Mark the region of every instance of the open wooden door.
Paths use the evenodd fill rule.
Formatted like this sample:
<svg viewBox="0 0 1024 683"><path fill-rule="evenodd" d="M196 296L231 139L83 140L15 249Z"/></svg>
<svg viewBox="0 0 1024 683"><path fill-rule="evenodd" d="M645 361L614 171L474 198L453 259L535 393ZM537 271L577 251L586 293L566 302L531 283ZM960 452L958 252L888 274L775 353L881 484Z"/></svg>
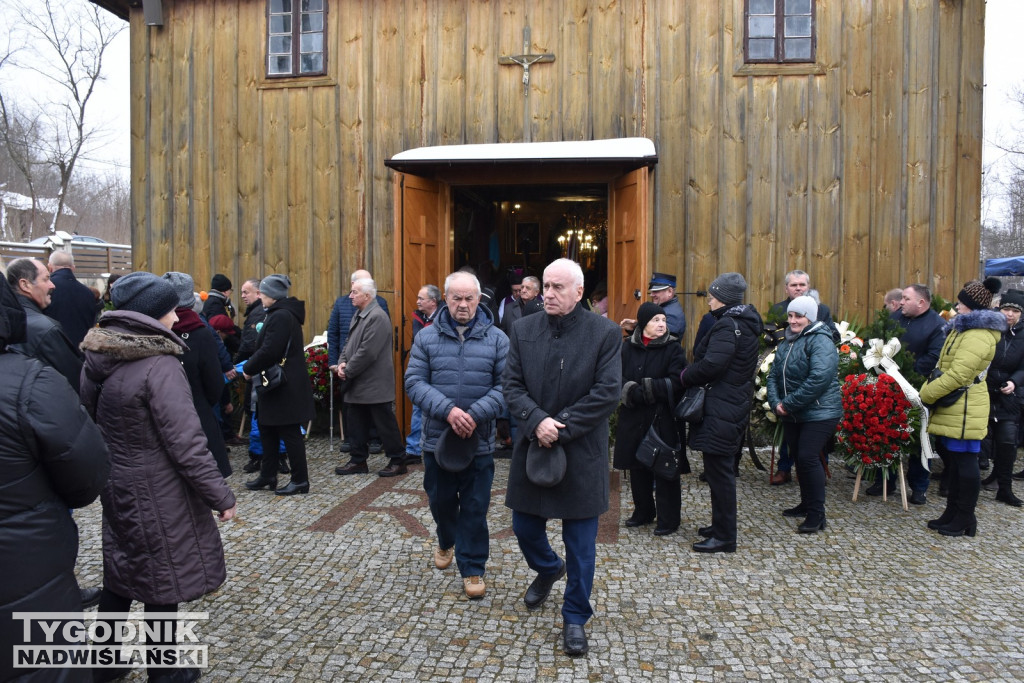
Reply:
<svg viewBox="0 0 1024 683"><path fill-rule="evenodd" d="M442 287L445 275L449 272L450 252L447 225L447 185L417 176L396 172L394 176L395 253L394 257L396 310L392 314L395 329L396 409L399 423L406 431L411 417L411 405L405 397L403 385L404 373L412 340L412 314L415 309L417 293L422 286L429 283Z"/></svg>
<svg viewBox="0 0 1024 683"><path fill-rule="evenodd" d="M646 299L646 290L648 271L647 219L648 199L648 168L644 166L626 174L612 183L609 201L609 238L608 293L609 299L608 318L616 322L626 318L635 318L640 302Z"/></svg>

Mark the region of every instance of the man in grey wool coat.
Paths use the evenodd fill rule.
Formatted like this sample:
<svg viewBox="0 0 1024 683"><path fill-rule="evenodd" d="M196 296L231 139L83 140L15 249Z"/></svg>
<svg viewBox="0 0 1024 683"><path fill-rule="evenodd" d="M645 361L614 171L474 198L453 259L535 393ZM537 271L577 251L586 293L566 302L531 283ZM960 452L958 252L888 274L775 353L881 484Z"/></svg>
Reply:
<svg viewBox="0 0 1024 683"><path fill-rule="evenodd" d="M513 530L529 567L538 573L523 598L528 609L540 608L556 581L567 575L563 606L563 650L570 656L581 656L589 650L584 626L593 613L589 600L594 578L598 518L609 507L608 418L618 405L621 381L621 331L615 323L580 306L585 278L579 265L567 259L557 259L543 273L544 315L526 316L512 326L503 386L504 397L520 427L513 449L505 503L513 512ZM534 440L545 449L557 444L564 448L567 465L563 480L549 489L532 483L526 475L527 451ZM564 562L552 549L545 534L548 519L561 519L566 558Z"/></svg>

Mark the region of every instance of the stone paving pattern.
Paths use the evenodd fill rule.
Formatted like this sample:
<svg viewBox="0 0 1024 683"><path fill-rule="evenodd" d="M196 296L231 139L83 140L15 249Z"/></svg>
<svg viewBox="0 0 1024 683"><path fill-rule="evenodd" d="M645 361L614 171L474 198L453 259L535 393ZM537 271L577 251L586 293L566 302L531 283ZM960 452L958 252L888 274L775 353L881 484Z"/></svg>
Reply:
<svg viewBox="0 0 1024 683"><path fill-rule="evenodd" d="M370 457L371 474L341 477L332 473L343 457L329 452L327 437L308 441L312 493L288 498L244 489L244 448L233 448L231 485L238 497L238 518L222 526L229 576L220 590L182 608L211 613L198 632L211 649L205 680L218 681L634 681L818 680L823 681L1020 681L1024 679L1024 560L1021 549L1023 511L995 502L992 493L982 491L977 538L944 538L924 527L944 507L932 481L928 505L903 511L897 497L852 499L853 479L839 467L827 489L827 532L802 536L780 511L798 502L797 483L773 487L745 456L738 482L739 546L735 554L702 555L689 550L698 526L710 523L709 490L694 474L683 477L683 526L675 536L653 537L651 527L624 529L620 523L631 511L628 480L612 472L612 509L602 518L593 596L595 616L588 625L590 655L573 661L561 652L561 581L541 610L527 611L521 598L532 578L511 532L511 513L503 504L509 460L498 460L489 519L492 536L486 596L477 602L466 599L455 564L443 572L432 567L433 527L422 486L422 466L390 480L372 474L386 463L380 454ZM81 585L97 585L102 572L99 502L76 513L82 538L78 569ZM562 553L558 523L551 523L553 546ZM690 454L697 473L701 456ZM128 680L145 680L139 670Z"/></svg>

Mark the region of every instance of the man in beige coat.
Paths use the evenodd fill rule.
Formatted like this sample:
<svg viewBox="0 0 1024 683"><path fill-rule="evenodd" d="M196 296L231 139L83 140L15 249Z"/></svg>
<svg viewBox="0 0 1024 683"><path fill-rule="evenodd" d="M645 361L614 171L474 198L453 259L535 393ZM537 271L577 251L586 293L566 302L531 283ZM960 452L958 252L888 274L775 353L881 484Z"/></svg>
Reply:
<svg viewBox="0 0 1024 683"><path fill-rule="evenodd" d="M403 464L405 448L395 415L395 380L392 347L392 331L389 317L376 302L377 287L371 278L359 278L352 283L349 297L358 312L351 320L348 338L339 358L337 375L345 384L344 402L349 413L351 451L349 462L334 471L339 475L367 473L369 428L371 423L375 426L382 440L385 453L389 459L389 465L377 473L384 478L405 474L408 468Z"/></svg>

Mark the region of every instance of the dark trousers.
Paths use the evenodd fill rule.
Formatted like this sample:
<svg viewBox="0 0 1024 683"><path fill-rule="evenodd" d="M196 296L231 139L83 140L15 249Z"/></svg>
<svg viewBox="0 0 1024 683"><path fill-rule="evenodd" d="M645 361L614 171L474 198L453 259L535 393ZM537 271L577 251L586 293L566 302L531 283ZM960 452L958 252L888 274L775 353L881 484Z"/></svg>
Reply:
<svg viewBox="0 0 1024 683"><path fill-rule="evenodd" d="M704 473L710 490L712 509L712 536L720 541L735 542L737 537L737 506L735 476L735 458L733 454L728 455L703 453Z"/></svg>
<svg viewBox="0 0 1024 683"><path fill-rule="evenodd" d="M980 491L980 471L977 452L962 452L949 450L943 437L937 440L940 455L947 464L947 469L949 473L948 483L949 491L947 498L947 506L951 506L957 511L952 524L963 526L973 523L975 519L975 510Z"/></svg>
<svg viewBox="0 0 1024 683"><path fill-rule="evenodd" d="M258 421L263 454L261 462L261 476L265 479L276 479L280 458L280 445L283 440L291 470L291 480L297 483L308 483L308 474L304 440L302 436L300 424L279 426L266 425Z"/></svg>
<svg viewBox="0 0 1024 683"><path fill-rule="evenodd" d="M797 467L802 505L807 511L808 515L825 515L825 486L826 476L821 454L835 432L838 422L838 418L829 420L805 422L784 422L784 436Z"/></svg>
<svg viewBox="0 0 1024 683"><path fill-rule="evenodd" d="M424 488L428 496L431 513L436 524L438 543L442 549L455 548L455 557L462 577L483 576L489 555L489 533L486 516L489 507L494 471L494 454L477 455L467 469L456 473L446 471L439 467L432 451L424 451Z"/></svg>
<svg viewBox="0 0 1024 683"><path fill-rule="evenodd" d="M596 541L599 517L562 520L562 537L566 552L567 579L562 610L563 619L565 624L585 624L593 614L590 601L596 562ZM513 529L520 548L529 567L541 575L557 574L562 562L550 545L546 531L547 519L518 511L513 511Z"/></svg>
<svg viewBox="0 0 1024 683"><path fill-rule="evenodd" d="M631 491L635 509L634 517L639 520L649 520L657 518L659 528L674 529L679 526L681 513L681 484L678 476L670 480L657 477L648 469L641 467L630 470Z"/></svg>
<svg viewBox="0 0 1024 683"><path fill-rule="evenodd" d="M371 424L376 427L382 441L385 453L392 461L400 461L404 459L404 441L398 426L393 402L370 404L345 403L348 414L348 435L351 446L350 459L356 463L365 463L368 458L369 431Z"/></svg>
<svg viewBox="0 0 1024 683"><path fill-rule="evenodd" d="M175 619L178 609L178 604L158 604L144 603L147 624L161 636L154 640L150 639L147 643L155 645L170 645L176 642L175 637L166 637L168 632L173 633L175 626ZM103 587L97 613L127 615L133 602L131 598L119 595ZM96 644L114 644L119 643L116 626L118 620L102 619L110 628L110 633L115 634L110 640L96 640ZM150 676L155 676L173 671L167 669L155 668L149 670Z"/></svg>
<svg viewBox="0 0 1024 683"><path fill-rule="evenodd" d="M1000 491L1012 492L1012 482L1013 468L1017 453L1016 439L1018 426L1016 421L998 420L990 419L989 424L988 434L982 445L982 452L989 451L993 464L993 472Z"/></svg>

